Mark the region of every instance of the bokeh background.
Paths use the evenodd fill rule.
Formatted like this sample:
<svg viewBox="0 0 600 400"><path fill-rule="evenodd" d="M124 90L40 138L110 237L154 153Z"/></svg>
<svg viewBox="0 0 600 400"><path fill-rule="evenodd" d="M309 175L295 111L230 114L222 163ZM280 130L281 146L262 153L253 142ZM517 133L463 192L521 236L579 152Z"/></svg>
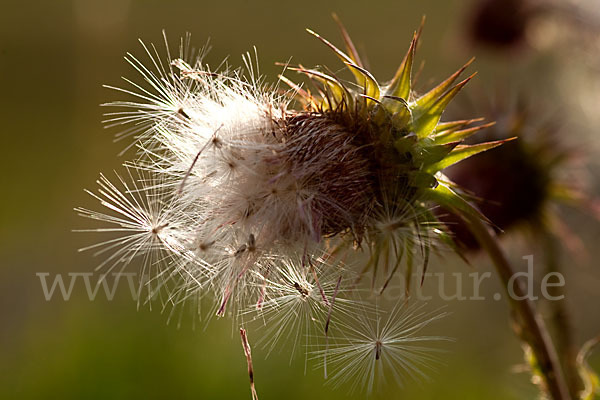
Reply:
<svg viewBox="0 0 600 400"><path fill-rule="evenodd" d="M472 0L384 1L306 1L296 2L231 0L226 2L137 0L71 1L2 1L0 15L0 188L0 398L5 399L237 399L250 398L245 361L236 329L225 319L193 324L193 315L184 311L168 324L168 315L158 307L138 306L122 284L111 302L101 295L90 302L83 285L76 284L69 302L58 296L46 302L37 273L91 272L101 260L76 250L95 242L93 235L71 232L88 224L73 212L73 206L97 206L82 188L93 188L99 173L117 170L127 158L116 155L129 143L112 141L117 130L103 128L101 103L117 99L117 94L102 88L102 84L120 85L120 76L136 77L122 57L128 52L143 55L138 39L162 45L161 29L165 29L173 45L188 31L194 45L201 47L209 37L212 48L205 61L216 66L227 56L232 66L241 65L241 54L257 46L261 70L273 82L281 70L273 62L290 60L307 65L338 62L328 49L303 31L308 26L337 43L341 42L330 12L336 12L345 23L361 52L367 55L373 73L384 80L394 73L423 14L427 21L418 60L427 60L421 79L423 85L442 79L474 54L479 75L470 90L476 95L492 95L496 89L530 94L541 107L540 119L559 113L565 121L565 135L588 151L592 192L599 192L600 62L596 32L574 16L556 15L529 28L525 42L511 49L500 51L473 46L464 38ZM500 287L494 278L481 288L486 301L451 301L444 304L451 315L435 325L436 333L454 338L429 381L386 386L373 397L435 399L532 399L535 393L527 374L517 372L522 361L521 347L510 330L507 303L492 299ZM567 300L579 344L600 332L599 224L584 214L568 212L568 221L585 243L589 254L581 262L563 254L567 283ZM302 359L290 363L287 354L271 354L267 359L259 346L254 347L256 385L261 399L364 398L324 384L321 371L309 367L305 374ZM471 267L445 253L431 262L431 272L493 271L484 258L477 258ZM520 257L531 252L514 243L506 243L517 265L526 266ZM598 0L577 1L589 18L600 8ZM428 281L425 289L435 292L436 281ZM600 367L600 357L591 357L591 364ZM471 101L464 92L458 105ZM442 304L434 299L432 309Z"/></svg>

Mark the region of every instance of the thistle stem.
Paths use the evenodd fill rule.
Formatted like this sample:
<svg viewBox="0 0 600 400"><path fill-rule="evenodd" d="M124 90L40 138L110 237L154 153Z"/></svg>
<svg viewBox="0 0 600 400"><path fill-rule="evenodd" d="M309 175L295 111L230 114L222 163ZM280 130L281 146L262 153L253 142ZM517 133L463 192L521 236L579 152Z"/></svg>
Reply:
<svg viewBox="0 0 600 400"><path fill-rule="evenodd" d="M562 300L550 301L551 312L550 323L554 332L557 352L560 359L563 370L570 394L574 399L583 388L583 384L578 373L577 362L577 349L574 343L572 323L571 322L566 303L564 286L557 286L552 288L552 296L557 297L563 296ZM557 260L559 257L559 247L553 234L548 233L543 236L544 253L546 256L546 273L562 273L561 265Z"/></svg>
<svg viewBox="0 0 600 400"><path fill-rule="evenodd" d="M516 315L519 330L518 334L531 348L535 357L549 395L554 400L570 400L569 390L563 375L558 356L550 335L541 316L537 311L535 305L526 295L526 291L518 278L514 283L514 292L508 296L513 311ZM494 231L481 220L473 216L462 214L472 233L491 259L508 293L509 283L514 272L505 254L499 245Z"/></svg>

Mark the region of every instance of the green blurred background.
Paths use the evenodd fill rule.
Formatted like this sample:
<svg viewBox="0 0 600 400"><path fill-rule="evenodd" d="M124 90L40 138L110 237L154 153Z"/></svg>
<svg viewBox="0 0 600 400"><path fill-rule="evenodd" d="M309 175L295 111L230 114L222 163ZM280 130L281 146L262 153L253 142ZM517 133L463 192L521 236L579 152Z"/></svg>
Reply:
<svg viewBox="0 0 600 400"><path fill-rule="evenodd" d="M589 48L577 49L557 45L498 54L464 45L464 26L469 0L351 2L345 1L264 2L231 0L226 2L136 0L74 1L2 1L0 20L1 165L2 193L0 200L0 399L164 399L249 399L245 360L236 330L228 320L214 320L207 326L192 323L192 315L183 311L181 328L167 322L167 314L143 305L138 309L124 284L111 302L102 295L90 302L82 285L76 285L69 302L57 296L46 302L36 273L91 272L99 262L88 253L78 253L76 249L95 242L93 235L72 233L72 229L89 226L72 211L74 206L96 207L83 188L93 188L99 172L118 170L126 158L117 156L127 143L112 141L115 130L103 130L101 103L119 98L101 84L120 85L119 76L136 77L123 58L126 52L143 55L137 38L162 45L161 31L163 27L173 42L189 31L194 45L201 47L210 37L212 48L205 61L214 66L227 56L231 65L241 65L241 54L257 46L262 72L273 82L280 70L273 62L289 60L307 65L337 62L331 52L303 31L307 26L341 44L331 13L338 12L362 52L367 54L373 73L384 80L393 74L423 13L428 17L418 59L427 60L421 83L442 79L474 54L479 57L473 69L480 71L472 91L490 93L496 87L514 87L534 93L549 104L548 115L560 110L566 117L571 134L597 158L600 73ZM389 386L373 397L435 399L532 399L535 392L526 374L514 372L522 362L522 352L508 325L508 307L504 301L493 301L491 294L500 290L494 279L482 288L487 301L450 301L446 308L453 314L437 324L435 332L455 338L455 342L443 345L448 352L429 382ZM564 256L567 266L567 299L575 325L578 344L600 332L600 272L598 265L600 227L588 217L573 212L567 216L590 250L587 261L576 263ZM346 390L325 386L320 371L309 368L305 376L302 359L290 364L286 353L268 356L254 346L255 374L260 399L349 398ZM432 261L431 271L471 272L472 268L446 255ZM515 260L525 266L519 245L509 246ZM492 271L485 259L476 259L476 269ZM598 190L598 163L589 166ZM593 365L600 366L600 357L591 358ZM433 292L437 282L425 282Z"/></svg>

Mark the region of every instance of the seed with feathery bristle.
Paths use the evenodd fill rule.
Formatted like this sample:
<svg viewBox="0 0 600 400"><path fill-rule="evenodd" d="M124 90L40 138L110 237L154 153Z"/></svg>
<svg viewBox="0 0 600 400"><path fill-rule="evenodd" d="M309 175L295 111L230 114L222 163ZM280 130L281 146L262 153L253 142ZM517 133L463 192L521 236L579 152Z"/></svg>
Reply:
<svg viewBox="0 0 600 400"><path fill-rule="evenodd" d="M250 318L256 324L264 325L265 333L259 342L266 347L268 354L278 347L289 349L290 361L297 355L299 342L304 338L307 346L311 346L311 341L315 336L316 332L322 332L331 312L344 314L350 313L359 306L358 302L348 298L341 298L336 302L331 301L340 293L338 282L341 276L351 275L349 271L345 271L341 265L330 265L320 258L311 261L312 267L302 264L299 255L297 259L274 259L272 266L268 271L268 275L259 276L257 280L264 294L261 299L260 308L250 307L245 311L246 318Z"/></svg>
<svg viewBox="0 0 600 400"><path fill-rule="evenodd" d="M442 312L430 314L424 311L424 305L407 305L401 302L387 314L378 309L374 311L366 310L347 321L337 321L337 330L343 332L337 337L333 335L327 349L315 351L313 355L319 358L326 356L325 368L329 369L329 379L335 386L351 380L350 390L362 389L369 392L388 378L401 385L408 378L419 380L427 379L426 371L431 370L437 361L435 348L430 344L449 339L441 336L429 336L420 332L430 324L446 315Z"/></svg>

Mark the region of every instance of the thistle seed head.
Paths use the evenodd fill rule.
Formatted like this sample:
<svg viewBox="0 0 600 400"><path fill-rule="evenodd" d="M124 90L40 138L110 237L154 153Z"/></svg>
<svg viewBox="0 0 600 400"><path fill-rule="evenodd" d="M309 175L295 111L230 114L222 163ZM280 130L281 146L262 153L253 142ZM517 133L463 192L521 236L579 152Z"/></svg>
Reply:
<svg viewBox="0 0 600 400"><path fill-rule="evenodd" d="M107 250L118 249L107 261L123 267L140 254L145 262L163 263L166 275L179 281L167 301L209 294L217 316L230 315L243 324L267 320L267 342L278 344L281 338L312 337L314 328L327 334L336 316L363 312L348 295L368 271L372 273L371 287L382 293L407 259L405 274L410 279L415 257L422 257L424 274L432 243L447 238L430 209L437 203L472 213L478 212L459 196L441 170L466 158L499 145L500 141L465 146L462 141L488 125L470 126L479 120L439 122L446 106L471 78L455 83L469 63L427 93L419 95L412 89L412 66L421 30L417 31L398 70L389 84L380 84L364 66L343 26L348 55L316 34L312 33L336 54L355 77L355 83L342 81L326 71L296 67L287 68L307 75L317 87L315 95L281 76L293 89L285 94L265 84L251 55L243 57L249 74L227 68L214 72L199 58L189 59L184 41L178 58L162 62L155 48L142 44L150 61L146 64L129 55L128 61L141 75L142 83L126 80L130 89L116 89L132 99L107 104L120 110L109 114L109 124L129 124L123 136L135 136L138 155L128 166L133 183L118 189L103 178L98 198L108 213L79 210L84 216L103 221L123 236L105 243ZM395 345L384 335L369 343L372 359L385 361ZM412 320L406 317L401 324L402 330L418 327L405 325ZM304 107L292 108L293 97ZM392 354L397 361L403 354Z"/></svg>

